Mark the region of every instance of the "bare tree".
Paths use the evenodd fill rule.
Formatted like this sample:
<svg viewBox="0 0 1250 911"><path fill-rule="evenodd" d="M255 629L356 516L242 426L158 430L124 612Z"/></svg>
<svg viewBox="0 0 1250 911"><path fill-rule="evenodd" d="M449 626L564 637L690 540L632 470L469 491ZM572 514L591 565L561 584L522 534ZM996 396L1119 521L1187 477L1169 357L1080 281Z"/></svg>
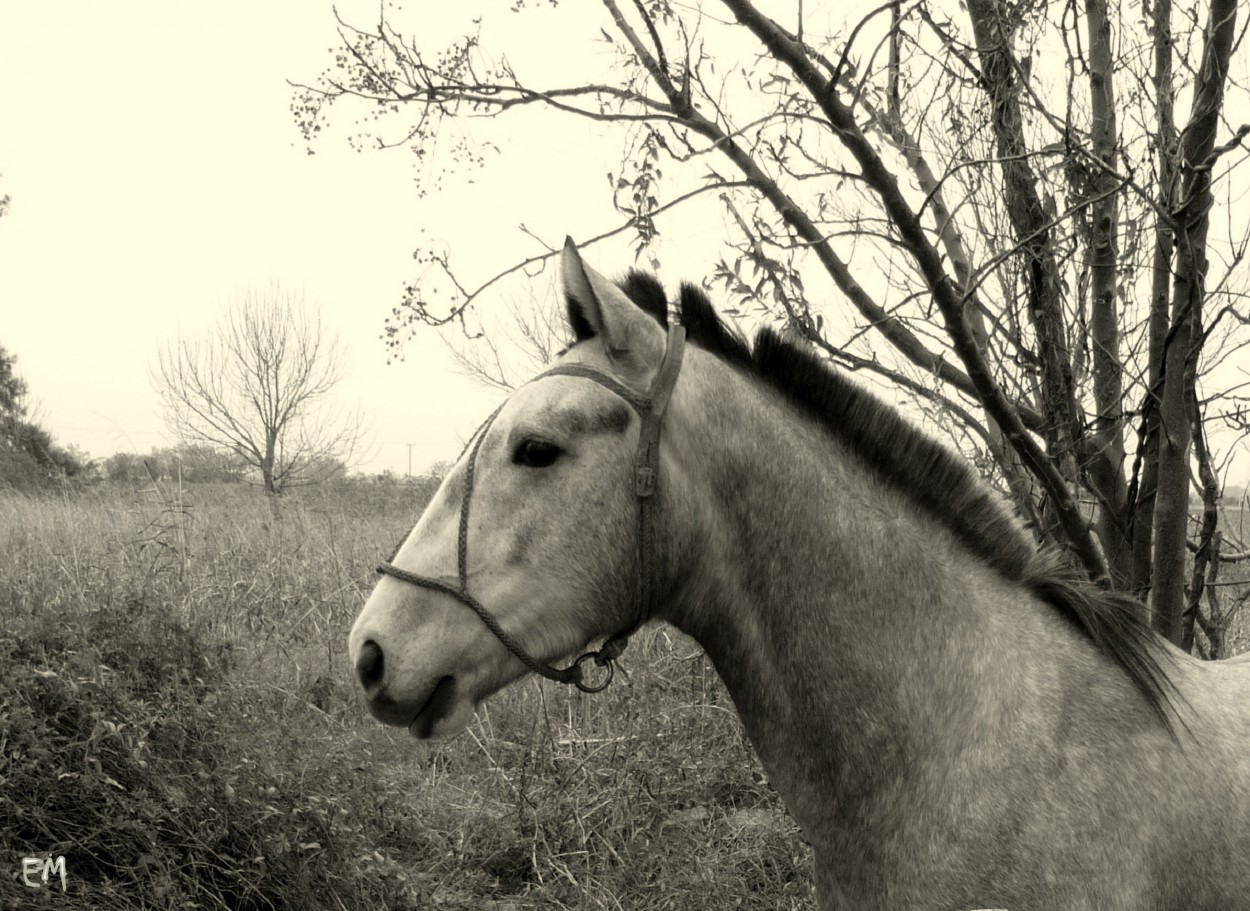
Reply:
<svg viewBox="0 0 1250 911"><path fill-rule="evenodd" d="M302 298L275 286L262 294L248 293L220 320L213 333L171 342L160 351L152 379L164 405L167 422L184 445L206 445L232 452L259 472L265 492L277 495L292 487L319 481L338 471L350 457L362 434L359 414L342 414L331 407L328 396L341 377L343 350L337 338L323 335L319 314L307 311Z"/></svg>
<svg viewBox="0 0 1250 911"><path fill-rule="evenodd" d="M627 232L643 256L674 209L717 202L732 232L716 275L742 313L789 326L846 368L904 391L946 421L1014 500L1041 539L1062 546L1095 580L1150 596L1157 627L1179 644L1215 654L1221 613L1209 584L1223 546L1220 467L1234 441L1213 445L1215 429L1246 425L1246 400L1223 360L1247 341L1243 262L1250 231L1235 175L1250 127L1228 122L1230 92L1244 105L1248 93L1231 79L1240 38L1234 0L1158 0L1146 9L1098 0L1071 3L1054 0L899 0L865 10L863 19L820 31L804 3L772 5L775 21L750 0L691 7L658 0L601 0L603 16L585 37L617 51L611 72L571 72L561 84L535 84L523 71L525 48L487 46L511 35L485 19L447 49L426 48L395 6L366 28L339 20L342 46L319 81L296 89L295 119L310 142L338 106L362 104L378 147L412 146L424 162L454 121L497 119L499 130L536 108L619 127L623 163L606 188L622 218L586 242ZM397 348L418 325L460 321L503 276L534 268L554 253L559 237L495 276L467 280L446 251L418 250L422 278L412 283L386 332ZM807 291L818 279L839 292L824 304ZM1191 477L1200 478L1201 517L1190 514ZM458 156L461 167L482 167L483 153Z"/></svg>
<svg viewBox="0 0 1250 911"><path fill-rule="evenodd" d="M542 306L532 297L523 305L515 305L506 309L508 325L492 325L469 329L460 323L465 330L458 338L445 333L440 337L464 374L489 387L506 390L512 389L548 365L570 342L563 318L549 307Z"/></svg>

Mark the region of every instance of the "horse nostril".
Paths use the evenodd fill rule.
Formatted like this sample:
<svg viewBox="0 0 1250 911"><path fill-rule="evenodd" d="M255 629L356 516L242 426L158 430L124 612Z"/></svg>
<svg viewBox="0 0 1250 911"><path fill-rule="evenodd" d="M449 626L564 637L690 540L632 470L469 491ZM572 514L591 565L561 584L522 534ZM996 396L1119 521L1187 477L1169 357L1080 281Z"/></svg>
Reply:
<svg viewBox="0 0 1250 911"><path fill-rule="evenodd" d="M358 677L366 691L371 695L380 685L384 672L384 659L382 649L374 640L367 640L362 645L356 660L355 666Z"/></svg>

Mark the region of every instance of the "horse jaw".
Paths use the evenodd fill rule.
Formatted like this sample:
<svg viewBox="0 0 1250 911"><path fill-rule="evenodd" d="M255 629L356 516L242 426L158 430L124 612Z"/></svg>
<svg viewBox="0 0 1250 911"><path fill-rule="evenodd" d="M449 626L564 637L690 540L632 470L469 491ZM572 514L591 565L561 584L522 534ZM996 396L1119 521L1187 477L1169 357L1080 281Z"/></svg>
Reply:
<svg viewBox="0 0 1250 911"><path fill-rule="evenodd" d="M415 739L437 741L449 740L464 731L475 716L477 701L464 693L464 688L453 677L444 677L438 683L425 704L408 725L408 731Z"/></svg>

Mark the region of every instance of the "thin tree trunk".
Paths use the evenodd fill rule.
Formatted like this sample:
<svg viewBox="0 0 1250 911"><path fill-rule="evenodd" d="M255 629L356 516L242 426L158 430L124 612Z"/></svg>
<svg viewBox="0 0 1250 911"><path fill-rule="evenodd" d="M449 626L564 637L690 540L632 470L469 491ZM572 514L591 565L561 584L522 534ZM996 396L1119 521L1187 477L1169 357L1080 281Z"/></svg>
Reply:
<svg viewBox="0 0 1250 911"><path fill-rule="evenodd" d="M1209 563L1205 583L1208 610L1205 620L1200 610L1195 613L1195 617L1207 639L1207 648L1205 656L1210 660L1216 660L1227 657L1225 632L1227 623L1226 617L1220 607L1217 584L1221 562L1222 532L1217 528L1213 536L1209 549Z"/></svg>
<svg viewBox="0 0 1250 911"><path fill-rule="evenodd" d="M261 468L264 491L272 497L277 496L280 492L277 486L275 469L276 455L275 439L272 434L267 440L264 454L261 460Z"/></svg>
<svg viewBox="0 0 1250 911"><path fill-rule="evenodd" d="M1203 512L1198 538L1197 550L1194 556L1186 605L1182 620L1182 648L1192 653L1195 621L1200 613L1208 566L1214 567L1219 559L1212 556L1215 549L1219 515L1218 503L1220 494L1218 481L1206 442L1201 410L1194 401L1191 414L1191 430L1201 486Z"/></svg>
<svg viewBox="0 0 1250 911"><path fill-rule="evenodd" d="M1050 420L1043 428L1049 455L1071 490L1075 489L1077 473L1075 456L1078 437L1075 394L1067 332L1061 304L1061 284L1047 215L1024 136L1024 119L1020 103L1023 75L1014 54L1009 24L1018 20L1007 14L997 0L969 0L967 5L980 59L982 82L990 102L990 120L995 137L1003 181L1004 200L1022 255L1028 293L1028 310L1037 338L1037 353L1041 367L1043 410Z"/></svg>
<svg viewBox="0 0 1250 911"><path fill-rule="evenodd" d="M1154 516L1157 492L1160 424L1159 412L1165 339L1168 327L1168 310L1175 236L1170 216L1174 209L1177 168L1177 143L1174 112L1171 16L1173 0L1156 0L1153 9L1152 35L1154 44L1155 66L1153 78L1156 98L1156 134L1159 174L1158 206L1162 214L1156 215L1150 308L1147 327L1148 360L1146 393L1143 398L1139 446L1140 466L1134 482L1135 492L1128 505L1133 552L1132 589L1143 598L1148 595L1152 576Z"/></svg>
<svg viewBox="0 0 1250 911"><path fill-rule="evenodd" d="M1092 348L1092 383L1096 412L1093 423L1091 459L1086 467L1098 504L1098 529L1113 581L1117 586L1124 587L1131 581L1131 543L1124 519L1127 488L1123 467L1124 458L1122 366L1120 356L1120 333L1117 305L1118 280L1117 275L1119 214L1116 169L1118 154L1118 135L1110 20L1105 0L1086 0L1089 49L1089 74L1093 152L1101 166L1092 174L1088 263L1091 290L1090 333Z"/></svg>
<svg viewBox="0 0 1250 911"><path fill-rule="evenodd" d="M1202 63L1197 73L1192 114L1182 140L1181 172L1184 183L1177 219L1177 250L1171 324L1163 361L1163 391L1160 405L1159 480L1155 509L1152 608L1157 629L1178 645L1182 644L1187 554L1186 545L1191 437L1190 417L1196 405L1195 381L1202 342L1202 308L1207 268L1206 244L1212 201L1210 173L1236 19L1236 0L1212 0Z"/></svg>

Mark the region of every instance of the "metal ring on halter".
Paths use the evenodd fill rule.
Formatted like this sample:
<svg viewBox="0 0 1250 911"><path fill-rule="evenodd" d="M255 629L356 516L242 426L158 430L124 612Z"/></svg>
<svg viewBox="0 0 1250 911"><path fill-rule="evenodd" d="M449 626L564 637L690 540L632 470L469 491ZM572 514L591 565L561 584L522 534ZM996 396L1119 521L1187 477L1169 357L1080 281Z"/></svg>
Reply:
<svg viewBox="0 0 1250 911"><path fill-rule="evenodd" d="M580 691L587 693L597 693L603 691L612 681L614 676L615 658L603 657L599 651L583 653L574 661L571 667L577 668L573 683ZM602 682L596 685L586 683L584 672L582 668L583 663L590 659L594 660L596 665L605 669L606 673Z"/></svg>

